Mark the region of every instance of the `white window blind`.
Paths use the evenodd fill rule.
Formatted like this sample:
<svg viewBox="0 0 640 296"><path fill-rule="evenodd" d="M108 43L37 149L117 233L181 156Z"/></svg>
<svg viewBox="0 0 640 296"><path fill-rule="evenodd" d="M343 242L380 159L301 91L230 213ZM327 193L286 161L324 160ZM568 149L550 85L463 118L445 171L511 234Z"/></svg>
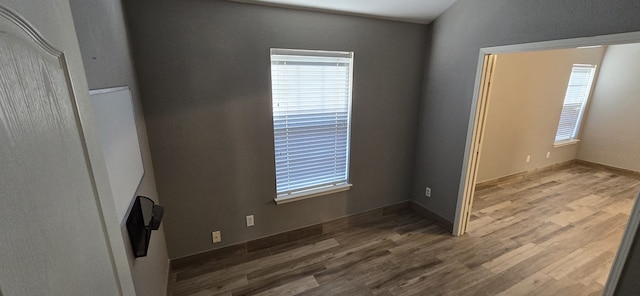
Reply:
<svg viewBox="0 0 640 296"><path fill-rule="evenodd" d="M272 96L277 195L280 199L302 192L348 184L349 170L350 133L353 53L279 49L271 49Z"/></svg>
<svg viewBox="0 0 640 296"><path fill-rule="evenodd" d="M590 92L595 73L596 67L591 65L574 65L572 71L569 82L555 139L555 143L576 139L582 118Z"/></svg>

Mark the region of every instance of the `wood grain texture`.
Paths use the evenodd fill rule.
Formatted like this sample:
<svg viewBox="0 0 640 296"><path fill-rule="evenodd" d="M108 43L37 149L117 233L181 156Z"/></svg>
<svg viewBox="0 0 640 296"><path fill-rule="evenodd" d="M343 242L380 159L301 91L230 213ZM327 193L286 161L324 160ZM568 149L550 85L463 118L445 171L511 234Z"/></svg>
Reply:
<svg viewBox="0 0 640 296"><path fill-rule="evenodd" d="M633 200L640 189L640 178L577 165L540 173L517 181L494 185L478 191L468 234L456 238L420 213L391 209L384 215L354 217L331 223L330 231L239 255L229 252L224 256L181 265L173 269L173 296L192 295L597 295L601 293L631 209Z"/></svg>

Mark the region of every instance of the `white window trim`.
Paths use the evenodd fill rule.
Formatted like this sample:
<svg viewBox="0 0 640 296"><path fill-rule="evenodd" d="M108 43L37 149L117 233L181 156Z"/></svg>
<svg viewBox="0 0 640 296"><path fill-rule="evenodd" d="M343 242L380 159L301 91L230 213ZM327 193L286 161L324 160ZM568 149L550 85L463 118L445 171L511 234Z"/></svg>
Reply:
<svg viewBox="0 0 640 296"><path fill-rule="evenodd" d="M568 140L564 140L555 142L553 147L556 148L572 145L577 144L581 141L578 139L570 139Z"/></svg>
<svg viewBox="0 0 640 296"><path fill-rule="evenodd" d="M321 188L299 192L286 195L280 196L274 199L277 205L279 205L298 201L331 194L350 190L353 185L348 183L344 184L338 185L332 185L329 187Z"/></svg>
<svg viewBox="0 0 640 296"><path fill-rule="evenodd" d="M327 56L351 58L349 81L348 117L347 138L347 146L348 152L346 156L346 180L344 183L334 184L330 184L323 187L319 187L295 192L288 192L277 196L274 200L277 206L278 205L299 201L307 199L346 191L350 190L353 185L349 181L350 179L351 147L352 106L354 61L354 53L352 52L329 51L313 50L307 50L272 48L270 53L285 54L309 55L316 56Z"/></svg>

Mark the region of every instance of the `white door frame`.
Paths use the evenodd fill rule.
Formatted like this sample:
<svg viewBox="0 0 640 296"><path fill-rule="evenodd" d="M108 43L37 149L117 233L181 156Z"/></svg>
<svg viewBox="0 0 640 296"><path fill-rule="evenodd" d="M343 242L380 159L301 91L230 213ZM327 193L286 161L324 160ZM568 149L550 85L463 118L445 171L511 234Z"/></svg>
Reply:
<svg viewBox="0 0 640 296"><path fill-rule="evenodd" d="M489 68L486 63L493 61L488 56L499 54L533 51L562 49L598 45L610 45L634 43L640 43L640 32L625 33L549 41L492 47L482 48L480 49L470 117L468 127L464 158L453 230L453 235L460 236L466 232L473 200L480 145L482 141L482 129L486 119L485 114L488 95L486 95L486 86L488 82L485 78ZM620 247L613 264L604 295L612 295L618 281L640 222L640 204L636 203Z"/></svg>

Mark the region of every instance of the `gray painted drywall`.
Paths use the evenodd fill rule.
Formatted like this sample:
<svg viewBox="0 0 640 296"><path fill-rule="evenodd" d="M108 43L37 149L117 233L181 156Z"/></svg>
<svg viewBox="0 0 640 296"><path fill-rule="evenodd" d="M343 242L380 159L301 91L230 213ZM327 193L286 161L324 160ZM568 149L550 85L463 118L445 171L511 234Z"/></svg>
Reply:
<svg viewBox="0 0 640 296"><path fill-rule="evenodd" d="M640 289L640 281L637 279L640 278L640 239L637 235L629 254L627 258L627 263L624 268L619 280L618 285L614 294L615 295L623 296L636 295Z"/></svg>
<svg viewBox="0 0 640 296"><path fill-rule="evenodd" d="M409 198L412 180L415 140L426 37L425 26L412 24L211 0L172 1L140 0L126 2L126 8L159 193L166 208L165 227L170 258L176 258L392 204ZM349 191L282 205L274 205L275 177L270 85L270 64L269 51L271 47L286 48L354 51L353 113L351 163L351 181L354 187ZM215 230L222 231L222 244L212 244L210 233ZM255 227L245 227L245 215L255 214Z"/></svg>
<svg viewBox="0 0 640 296"><path fill-rule="evenodd" d="M599 48L550 50L502 54L497 55L492 81L477 179L479 183L523 172L530 171L575 159L578 148L577 144L554 147L555 138L573 64L589 64L599 66L605 49ZM527 163L527 155L532 156ZM550 156L546 157L548 151Z"/></svg>
<svg viewBox="0 0 640 296"><path fill-rule="evenodd" d="M68 0L37 1L1 0L0 4L18 14L57 50L63 53L73 91L69 94L65 79L48 81L56 85L41 86L50 77L61 77L63 66L54 59L38 65L35 59L23 64L37 65L36 69L45 71L33 79L29 89L10 96L11 104L3 106L4 120L1 136L0 195L2 246L0 254L0 284L5 295L117 295L119 291L115 270L122 271L120 279L124 293L133 292L133 287L126 280L128 270L118 264L125 258L121 237L114 237L115 209L107 183L104 162L98 157L101 153L92 121L88 89ZM14 52L24 56L36 46ZM15 83L4 84L3 92L13 88ZM32 68L24 67L19 73L29 73ZM4 35L2 46L9 46L12 42L5 43ZM11 73L11 66L1 69ZM15 100L21 96L23 100L33 100L19 102ZM36 44L32 40L22 44ZM3 59L11 55L3 52ZM47 89L47 95L38 92ZM7 27L2 27L3 33L7 32Z"/></svg>
<svg viewBox="0 0 640 296"><path fill-rule="evenodd" d="M584 123L577 158L583 160L638 172L640 172L640 136L638 136L638 128L640 124L640 117L637 112L640 108L640 86L637 82L637 78L640 74L640 44L610 45L605 56Z"/></svg>
<svg viewBox="0 0 640 296"><path fill-rule="evenodd" d="M124 18L124 14L120 0L106 0L94 1L70 0L71 7L85 70L90 90L118 86L129 85L132 95L136 124L142 158L145 172L136 194L148 197L159 203L143 112L139 97L136 78ZM147 256L135 259L131 250L126 227L122 227L122 234L127 248L129 262L137 296L165 294L167 283L169 266L163 226L157 231L153 231Z"/></svg>
<svg viewBox="0 0 640 296"><path fill-rule="evenodd" d="M426 70L419 127L413 196L416 202L450 221L454 220L463 163L465 146L473 96L473 92L480 48L494 46L628 32L640 30L640 2L635 0L617 1L582 0L542 1L520 0L460 0L431 24L431 46L426 55ZM424 185L432 186L432 198L424 198Z"/></svg>

